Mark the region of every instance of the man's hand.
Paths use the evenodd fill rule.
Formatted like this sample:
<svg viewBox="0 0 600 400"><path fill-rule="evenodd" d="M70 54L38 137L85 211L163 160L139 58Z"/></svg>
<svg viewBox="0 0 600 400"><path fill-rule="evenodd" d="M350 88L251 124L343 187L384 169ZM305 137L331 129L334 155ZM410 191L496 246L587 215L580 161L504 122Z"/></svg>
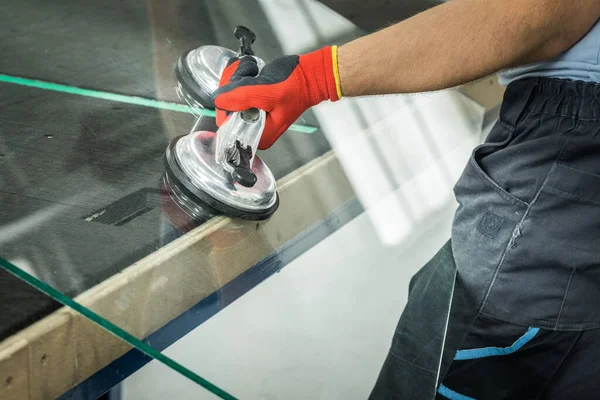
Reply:
<svg viewBox="0 0 600 400"><path fill-rule="evenodd" d="M326 100L338 101L340 96L336 82L333 56L335 50L328 46L320 50L304 55L296 55L279 58L266 65L259 74L255 59L251 57L245 57L240 60L235 59L224 71L221 80L220 87L213 96L217 111L217 125L222 124L225 118L225 111L231 112L257 108L264 110L267 114L266 125L258 148L263 150L269 148L306 109Z"/></svg>
<svg viewBox="0 0 600 400"><path fill-rule="evenodd" d="M228 62L226 67L222 73L219 83L219 87L226 86L232 82L236 82L245 77L255 77L260 72L256 60L251 56L246 56L241 59L237 57L232 57ZM221 126L228 116L229 112L218 108L216 110L216 122L217 126Z"/></svg>

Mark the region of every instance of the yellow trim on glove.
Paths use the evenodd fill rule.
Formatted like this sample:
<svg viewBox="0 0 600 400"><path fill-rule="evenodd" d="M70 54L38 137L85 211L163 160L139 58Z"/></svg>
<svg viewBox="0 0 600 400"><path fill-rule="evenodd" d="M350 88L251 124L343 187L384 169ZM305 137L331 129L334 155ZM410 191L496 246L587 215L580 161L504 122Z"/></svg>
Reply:
<svg viewBox="0 0 600 400"><path fill-rule="evenodd" d="M333 70L335 81L338 100L342 98L341 82L340 79L338 63L338 47L336 46L332 46L332 58Z"/></svg>

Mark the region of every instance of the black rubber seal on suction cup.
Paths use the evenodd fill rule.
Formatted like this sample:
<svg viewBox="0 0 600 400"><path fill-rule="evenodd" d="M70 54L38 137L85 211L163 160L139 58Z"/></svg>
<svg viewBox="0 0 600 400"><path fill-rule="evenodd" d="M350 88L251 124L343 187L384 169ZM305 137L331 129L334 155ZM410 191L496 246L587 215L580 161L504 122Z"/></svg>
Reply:
<svg viewBox="0 0 600 400"><path fill-rule="evenodd" d="M186 61L187 56L193 49L184 53L179 59L175 67L175 74L178 81L181 85L183 90L187 92L186 94L196 101L205 108L214 110L215 106L212 97L212 93L206 93L195 81Z"/></svg>
<svg viewBox="0 0 600 400"><path fill-rule="evenodd" d="M165 164L167 173L169 176L190 199L201 202L230 217L254 221L259 221L268 219L278 208L279 204L279 197L276 192L276 201L274 205L267 209L256 212L251 212L237 209L214 198L198 188L190 181L181 168L177 160L174 150L177 141L184 136L179 136L172 140L166 151Z"/></svg>

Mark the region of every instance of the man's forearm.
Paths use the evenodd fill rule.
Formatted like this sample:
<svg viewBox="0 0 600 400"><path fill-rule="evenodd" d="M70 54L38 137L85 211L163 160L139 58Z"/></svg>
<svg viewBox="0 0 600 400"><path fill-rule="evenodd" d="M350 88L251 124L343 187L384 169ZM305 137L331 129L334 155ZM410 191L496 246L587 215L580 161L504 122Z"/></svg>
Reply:
<svg viewBox="0 0 600 400"><path fill-rule="evenodd" d="M553 58L574 44L590 29L600 16L600 0L452 0L385 29L349 43L339 48L338 57L340 78L343 96L352 96L419 92L445 89L478 79L505 68Z"/></svg>

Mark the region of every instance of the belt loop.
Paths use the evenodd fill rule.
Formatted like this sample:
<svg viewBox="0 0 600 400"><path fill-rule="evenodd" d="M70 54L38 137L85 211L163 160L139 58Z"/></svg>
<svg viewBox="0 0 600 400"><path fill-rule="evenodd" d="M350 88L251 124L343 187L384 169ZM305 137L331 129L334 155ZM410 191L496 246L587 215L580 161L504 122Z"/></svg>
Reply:
<svg viewBox="0 0 600 400"><path fill-rule="evenodd" d="M504 97L500 112L500 119L505 123L514 128L521 120L524 116L527 109L536 93L536 90L540 83L540 78L529 78L527 79L518 80L509 84Z"/></svg>

